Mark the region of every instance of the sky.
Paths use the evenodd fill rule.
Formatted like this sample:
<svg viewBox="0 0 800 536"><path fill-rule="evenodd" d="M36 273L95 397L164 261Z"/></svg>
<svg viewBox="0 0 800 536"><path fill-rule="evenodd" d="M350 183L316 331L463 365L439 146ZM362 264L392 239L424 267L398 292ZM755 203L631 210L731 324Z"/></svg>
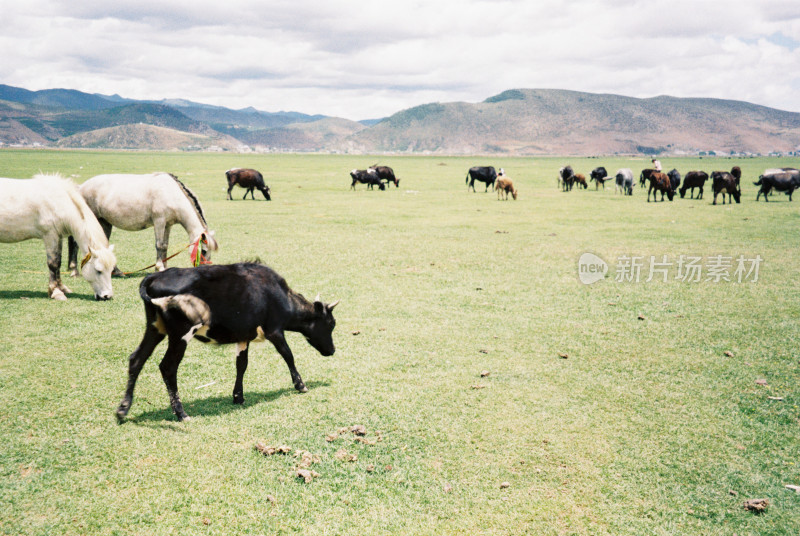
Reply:
<svg viewBox="0 0 800 536"><path fill-rule="evenodd" d="M740 100L800 113L800 1L608 0L412 0L386 2L382 0L135 0L96 1L0 0L0 83L32 90L62 88L148 100L179 98L236 109L251 107L267 112L293 111L359 120L380 118L411 107L432 102L479 102L510 88L553 88L645 98L663 95Z"/></svg>

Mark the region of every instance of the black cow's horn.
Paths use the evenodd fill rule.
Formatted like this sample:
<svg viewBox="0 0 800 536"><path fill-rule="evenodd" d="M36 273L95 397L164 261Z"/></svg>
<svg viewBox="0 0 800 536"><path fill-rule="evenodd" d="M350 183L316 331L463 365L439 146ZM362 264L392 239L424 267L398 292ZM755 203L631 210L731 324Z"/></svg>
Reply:
<svg viewBox="0 0 800 536"><path fill-rule="evenodd" d="M327 307L329 311L333 310L333 309L340 301L341 300L336 300L336 301L328 305Z"/></svg>

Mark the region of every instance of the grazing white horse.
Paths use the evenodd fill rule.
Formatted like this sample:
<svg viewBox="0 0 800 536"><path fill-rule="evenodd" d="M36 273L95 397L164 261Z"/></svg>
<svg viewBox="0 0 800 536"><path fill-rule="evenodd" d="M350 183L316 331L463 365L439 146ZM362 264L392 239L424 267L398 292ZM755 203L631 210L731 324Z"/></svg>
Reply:
<svg viewBox="0 0 800 536"><path fill-rule="evenodd" d="M50 277L48 294L51 299L66 300L66 294L72 292L60 280L62 242L63 236L73 236L82 254L81 270L83 277L92 285L96 300L106 300L112 298L111 272L117 260L99 223L79 193L73 182L58 175L38 175L28 180L0 178L0 242L11 243L37 238L44 240Z"/></svg>
<svg viewBox="0 0 800 536"><path fill-rule="evenodd" d="M217 250L218 245L205 220L201 206L195 195L173 175L168 173L141 174L112 174L95 176L84 182L78 189L96 216L105 233L109 238L113 227L131 231L142 230L152 226L155 232L156 271L165 270L170 228L177 223L184 227L192 243L201 238L205 239L203 255L209 258L206 249ZM70 268L75 270L77 254L73 253L74 245L70 242ZM116 267L113 275L122 275Z"/></svg>

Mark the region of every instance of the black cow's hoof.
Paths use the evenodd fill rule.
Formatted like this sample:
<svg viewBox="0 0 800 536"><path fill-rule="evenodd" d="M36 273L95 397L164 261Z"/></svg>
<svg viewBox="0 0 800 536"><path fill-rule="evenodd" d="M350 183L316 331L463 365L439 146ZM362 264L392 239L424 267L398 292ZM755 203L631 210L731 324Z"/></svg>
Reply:
<svg viewBox="0 0 800 536"><path fill-rule="evenodd" d="M123 401L116 410L115 415L117 419L118 423L124 422L128 414L130 407L130 403L126 401Z"/></svg>
<svg viewBox="0 0 800 536"><path fill-rule="evenodd" d="M244 404L245 398L244 400L243 394L234 394L233 397L233 404L241 405Z"/></svg>
<svg viewBox="0 0 800 536"><path fill-rule="evenodd" d="M295 386L296 390L301 393L305 393L309 391L305 384L301 383L296 385Z"/></svg>

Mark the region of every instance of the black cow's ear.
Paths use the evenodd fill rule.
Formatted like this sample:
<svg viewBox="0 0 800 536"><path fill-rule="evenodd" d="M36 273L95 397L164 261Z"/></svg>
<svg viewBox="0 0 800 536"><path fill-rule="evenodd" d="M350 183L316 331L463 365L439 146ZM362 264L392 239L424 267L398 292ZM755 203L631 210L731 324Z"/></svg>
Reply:
<svg viewBox="0 0 800 536"><path fill-rule="evenodd" d="M319 300L318 300L314 302L314 308L315 314L320 315L324 315L325 313L325 305Z"/></svg>

